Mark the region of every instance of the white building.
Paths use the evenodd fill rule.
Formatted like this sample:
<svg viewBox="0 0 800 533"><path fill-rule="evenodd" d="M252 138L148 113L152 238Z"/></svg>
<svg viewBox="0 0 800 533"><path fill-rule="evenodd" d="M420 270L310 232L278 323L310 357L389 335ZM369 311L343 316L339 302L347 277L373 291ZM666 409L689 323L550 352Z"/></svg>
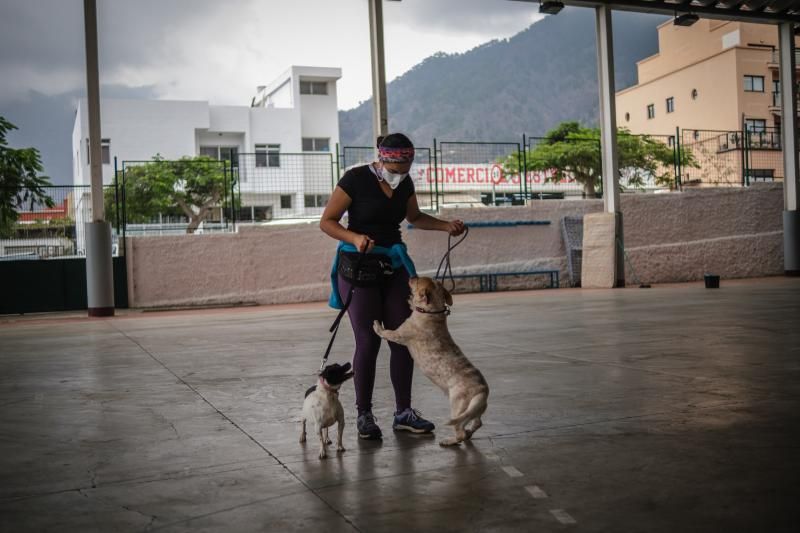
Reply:
<svg viewBox="0 0 800 533"><path fill-rule="evenodd" d="M148 161L158 154L168 160L201 154L232 161L238 175L237 193L241 192L241 205L254 221L275 218L319 215L332 189L334 174L335 148L339 140L336 82L341 76L341 68L293 66L269 85L260 87L250 106L212 106L206 101L190 101L101 99L101 125L104 184L114 182L114 157L118 158L118 169L135 161ZM79 102L72 135L73 181L74 185L90 185L87 103L85 99ZM80 218L87 215L85 206L76 205Z"/></svg>

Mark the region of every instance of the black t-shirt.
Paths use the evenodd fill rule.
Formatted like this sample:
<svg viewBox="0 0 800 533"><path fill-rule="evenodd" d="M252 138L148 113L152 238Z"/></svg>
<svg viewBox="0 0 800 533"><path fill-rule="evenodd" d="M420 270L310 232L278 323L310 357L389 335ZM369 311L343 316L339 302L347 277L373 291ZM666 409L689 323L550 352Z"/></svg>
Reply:
<svg viewBox="0 0 800 533"><path fill-rule="evenodd" d="M373 239L379 246L389 246L402 242L399 224L406 218L408 200L414 193L414 185L410 176L403 179L393 193L391 198L387 197L381 188L377 177L367 165L351 168L343 175L338 184L348 195L351 199L351 204L348 210L348 229L357 233L366 235Z"/></svg>

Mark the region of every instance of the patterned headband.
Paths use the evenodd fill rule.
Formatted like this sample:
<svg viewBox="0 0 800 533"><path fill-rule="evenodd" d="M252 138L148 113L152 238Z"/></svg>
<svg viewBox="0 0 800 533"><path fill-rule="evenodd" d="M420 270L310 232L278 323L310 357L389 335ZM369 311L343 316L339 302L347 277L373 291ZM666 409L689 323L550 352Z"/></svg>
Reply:
<svg viewBox="0 0 800 533"><path fill-rule="evenodd" d="M404 163L413 162L415 154L414 147L408 148L378 147L379 159L382 162L389 162Z"/></svg>

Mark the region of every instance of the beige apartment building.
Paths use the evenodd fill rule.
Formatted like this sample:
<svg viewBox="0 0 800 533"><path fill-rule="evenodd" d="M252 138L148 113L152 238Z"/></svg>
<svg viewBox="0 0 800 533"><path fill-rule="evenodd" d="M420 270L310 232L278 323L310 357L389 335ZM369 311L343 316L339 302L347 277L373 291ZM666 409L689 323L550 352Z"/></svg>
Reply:
<svg viewBox="0 0 800 533"><path fill-rule="evenodd" d="M782 120L779 95L778 30L772 25L702 19L690 27L677 26L670 20L658 26L659 53L638 62L638 84L618 92L616 96L616 114L618 126L628 128L632 133L674 136L680 126L682 146L691 147L703 170L686 169L690 176L709 183L741 184L744 175L755 180L781 179L783 174L780 156L780 131ZM746 140L736 131L750 131Z"/></svg>

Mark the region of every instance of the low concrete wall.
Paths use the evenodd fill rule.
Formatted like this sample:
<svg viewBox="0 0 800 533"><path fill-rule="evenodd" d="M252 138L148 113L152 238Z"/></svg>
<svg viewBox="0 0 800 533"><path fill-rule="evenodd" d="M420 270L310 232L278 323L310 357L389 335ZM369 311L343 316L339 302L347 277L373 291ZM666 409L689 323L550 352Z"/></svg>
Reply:
<svg viewBox="0 0 800 533"><path fill-rule="evenodd" d="M128 238L127 251L130 306L143 307L251 303L267 304L325 300L328 296L330 264L336 244L313 224L243 227L235 234L197 235ZM783 273L782 226L783 193L780 184L767 184L744 189L706 189L679 193L622 195L625 247L638 277L648 283L698 280L708 270L727 278L778 275ZM551 220L550 226L473 227L468 238L451 254L455 271L478 272L502 269L559 268L563 285L567 285L566 256L560 228L560 217L602 211L602 200L581 201L542 201L526 207L449 209L442 213L443 218L460 218L467 221ZM447 234L404 228L404 238L420 273L433 272L447 247ZM532 279L509 280L515 288L543 286L544 280ZM634 281L629 265L626 269L628 284Z"/></svg>

